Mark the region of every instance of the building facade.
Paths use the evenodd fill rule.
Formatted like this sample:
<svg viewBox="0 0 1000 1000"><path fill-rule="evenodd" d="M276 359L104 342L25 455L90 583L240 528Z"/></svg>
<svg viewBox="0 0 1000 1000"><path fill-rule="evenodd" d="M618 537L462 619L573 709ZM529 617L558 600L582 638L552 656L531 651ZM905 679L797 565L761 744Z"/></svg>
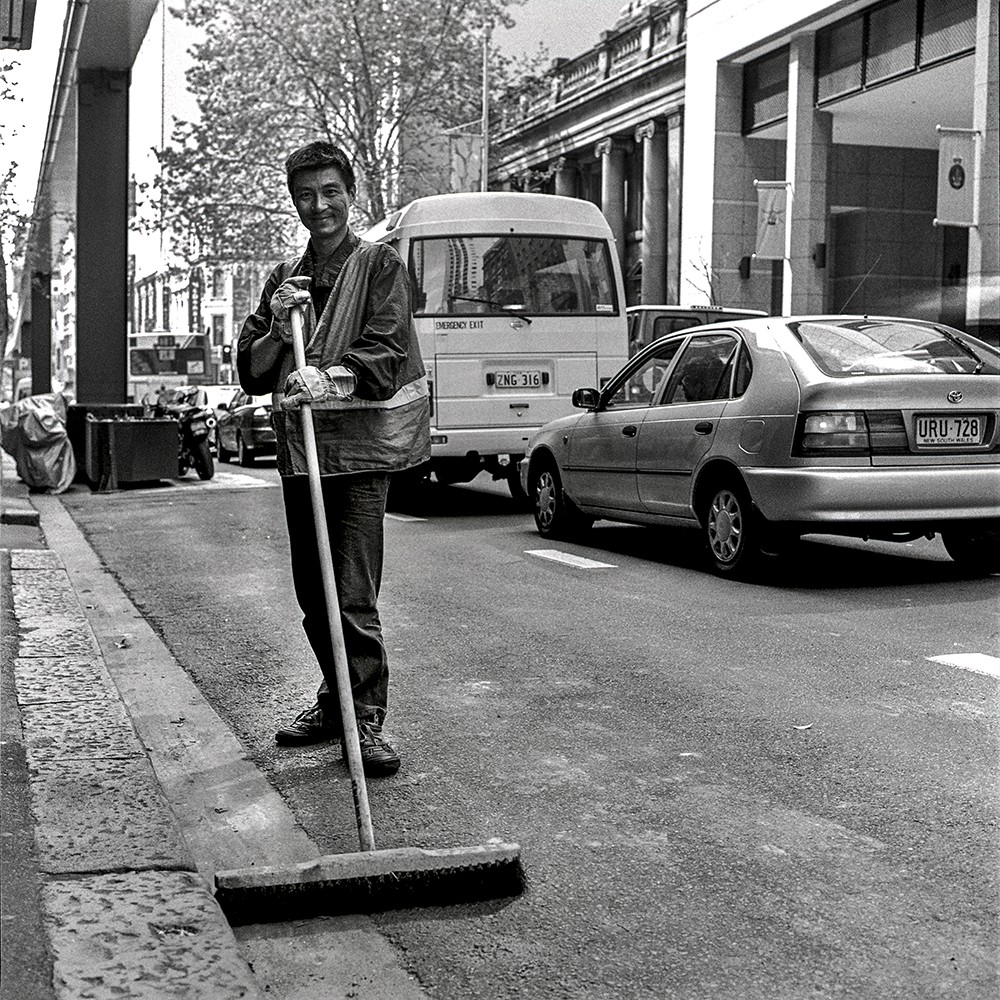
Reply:
<svg viewBox="0 0 1000 1000"><path fill-rule="evenodd" d="M586 198L601 206L618 238L630 302L700 303L763 309L774 313L844 311L907 315L944 321L1000 343L998 256L998 75L997 0L901 0L775 3L771 0L633 1L596 47L571 60L560 62L505 107L491 174L493 186L550 191ZM956 194L966 200L957 217L950 213Z"/></svg>

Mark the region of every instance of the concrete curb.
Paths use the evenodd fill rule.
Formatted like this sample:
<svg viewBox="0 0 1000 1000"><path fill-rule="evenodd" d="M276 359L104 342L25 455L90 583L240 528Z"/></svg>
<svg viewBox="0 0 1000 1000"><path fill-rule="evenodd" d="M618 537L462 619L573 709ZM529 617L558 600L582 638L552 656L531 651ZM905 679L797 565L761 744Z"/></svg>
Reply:
<svg viewBox="0 0 1000 1000"><path fill-rule="evenodd" d="M100 649L59 556L54 551L14 549L10 552L13 607L19 636L14 674L23 727L40 870L46 878L42 891L45 926L53 959L55 996L82 1000L115 996L155 999L175 995L222 1000L263 996L213 895L201 877L101 655Z"/></svg>

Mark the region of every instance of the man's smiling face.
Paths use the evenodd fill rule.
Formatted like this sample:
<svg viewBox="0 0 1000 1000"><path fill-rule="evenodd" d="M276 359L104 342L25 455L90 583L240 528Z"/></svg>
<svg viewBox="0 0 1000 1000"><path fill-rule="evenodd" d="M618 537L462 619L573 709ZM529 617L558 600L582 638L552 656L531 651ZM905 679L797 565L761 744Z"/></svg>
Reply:
<svg viewBox="0 0 1000 1000"><path fill-rule="evenodd" d="M292 187L293 202L302 223L318 241L331 241L342 236L347 232L350 208L353 202L353 196L339 170L331 165L312 169L303 169L295 175Z"/></svg>

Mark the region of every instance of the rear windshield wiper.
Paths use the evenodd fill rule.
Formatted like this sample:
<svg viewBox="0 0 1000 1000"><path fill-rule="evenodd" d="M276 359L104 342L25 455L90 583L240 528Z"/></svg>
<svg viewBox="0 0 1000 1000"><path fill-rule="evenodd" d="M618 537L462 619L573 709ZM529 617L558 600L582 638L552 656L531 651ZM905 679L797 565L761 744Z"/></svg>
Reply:
<svg viewBox="0 0 1000 1000"><path fill-rule="evenodd" d="M944 328L935 327L936 331L958 347L964 353L969 357L976 362L976 367L971 374L979 374L985 365L985 361L970 347L948 330Z"/></svg>
<svg viewBox="0 0 1000 1000"><path fill-rule="evenodd" d="M524 306L501 303L490 299L458 295L449 295L449 301L453 301L457 300L475 302L487 305L504 311L509 314L516 315L526 321L529 325L532 321L530 317L519 310Z"/></svg>

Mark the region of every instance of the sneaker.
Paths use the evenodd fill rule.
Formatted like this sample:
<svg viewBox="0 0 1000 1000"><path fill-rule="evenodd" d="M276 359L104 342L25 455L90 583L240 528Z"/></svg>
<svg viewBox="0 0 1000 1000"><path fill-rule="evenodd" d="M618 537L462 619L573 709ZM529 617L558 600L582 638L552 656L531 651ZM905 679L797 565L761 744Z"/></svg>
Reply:
<svg viewBox="0 0 1000 1000"><path fill-rule="evenodd" d="M341 727L327 719L322 708L318 704L314 705L300 713L293 722L277 731L275 737L277 744L285 746L303 746L340 738Z"/></svg>
<svg viewBox="0 0 1000 1000"><path fill-rule="evenodd" d="M358 730L362 763L365 774L372 777L390 776L400 769L401 759L398 753L385 739L382 734L382 727L376 720L358 719ZM346 761L346 750L344 756Z"/></svg>

